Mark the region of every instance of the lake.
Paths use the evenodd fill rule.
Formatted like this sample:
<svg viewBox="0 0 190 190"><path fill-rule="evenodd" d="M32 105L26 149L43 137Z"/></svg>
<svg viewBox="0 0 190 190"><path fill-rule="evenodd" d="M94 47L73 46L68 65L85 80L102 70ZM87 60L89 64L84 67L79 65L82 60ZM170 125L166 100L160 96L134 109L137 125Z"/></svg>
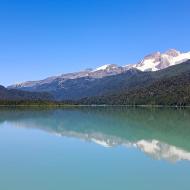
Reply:
<svg viewBox="0 0 190 190"><path fill-rule="evenodd" d="M0 108L0 190L58 190L62 189L69 190L147 190L190 190L190 109L154 108L137 108L115 107L82 107L80 108L72 108L48 109L40 108Z"/></svg>

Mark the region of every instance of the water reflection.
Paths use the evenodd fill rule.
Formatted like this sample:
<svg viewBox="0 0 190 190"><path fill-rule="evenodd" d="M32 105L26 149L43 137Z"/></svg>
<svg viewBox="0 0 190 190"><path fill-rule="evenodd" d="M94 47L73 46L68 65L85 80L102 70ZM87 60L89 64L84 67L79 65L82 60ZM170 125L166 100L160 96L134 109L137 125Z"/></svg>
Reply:
<svg viewBox="0 0 190 190"><path fill-rule="evenodd" d="M50 109L10 109L6 108L0 110L0 123L7 122L16 127L33 128L40 129L56 135L77 138L95 143L105 147L112 147L120 145L127 147L137 148L145 153L155 159L162 159L174 162L182 160L190 160L190 113L188 109L184 110L166 109L129 108L121 107L85 107L81 108Z"/></svg>

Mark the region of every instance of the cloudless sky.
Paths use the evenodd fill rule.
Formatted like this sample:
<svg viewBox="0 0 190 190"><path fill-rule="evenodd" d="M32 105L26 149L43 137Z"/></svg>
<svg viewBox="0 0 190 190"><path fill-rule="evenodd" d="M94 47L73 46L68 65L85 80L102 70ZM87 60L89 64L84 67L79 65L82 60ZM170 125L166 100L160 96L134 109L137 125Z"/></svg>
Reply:
<svg viewBox="0 0 190 190"><path fill-rule="evenodd" d="M171 48L175 48L185 52L190 50L190 0L88 0L0 0L0 84L7 85L23 81L41 79L54 75L70 72L82 70L86 68L94 68L106 64L112 63L122 65L137 62L147 54L157 51L164 51Z"/></svg>

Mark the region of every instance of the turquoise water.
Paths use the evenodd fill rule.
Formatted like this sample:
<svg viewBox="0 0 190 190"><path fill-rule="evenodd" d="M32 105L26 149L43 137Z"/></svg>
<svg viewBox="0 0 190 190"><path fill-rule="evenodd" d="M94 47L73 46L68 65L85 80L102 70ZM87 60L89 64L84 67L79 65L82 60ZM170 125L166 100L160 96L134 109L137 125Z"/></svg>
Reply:
<svg viewBox="0 0 190 190"><path fill-rule="evenodd" d="M62 189L67 190L124 190L128 189L133 190L158 190L162 189L167 190L190 190L190 110L136 108L112 107L86 107L82 108L48 109L21 109L0 108L0 190L58 190Z"/></svg>

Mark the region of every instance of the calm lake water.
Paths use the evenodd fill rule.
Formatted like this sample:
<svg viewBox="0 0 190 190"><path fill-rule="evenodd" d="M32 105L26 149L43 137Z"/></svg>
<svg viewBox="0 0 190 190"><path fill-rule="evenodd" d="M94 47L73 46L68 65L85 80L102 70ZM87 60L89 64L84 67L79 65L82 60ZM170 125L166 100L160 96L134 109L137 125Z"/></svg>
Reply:
<svg viewBox="0 0 190 190"><path fill-rule="evenodd" d="M84 107L82 108L48 109L29 109L0 108L0 190L58 190L62 189L67 190L133 190L190 190L190 110L163 109L111 107Z"/></svg>

